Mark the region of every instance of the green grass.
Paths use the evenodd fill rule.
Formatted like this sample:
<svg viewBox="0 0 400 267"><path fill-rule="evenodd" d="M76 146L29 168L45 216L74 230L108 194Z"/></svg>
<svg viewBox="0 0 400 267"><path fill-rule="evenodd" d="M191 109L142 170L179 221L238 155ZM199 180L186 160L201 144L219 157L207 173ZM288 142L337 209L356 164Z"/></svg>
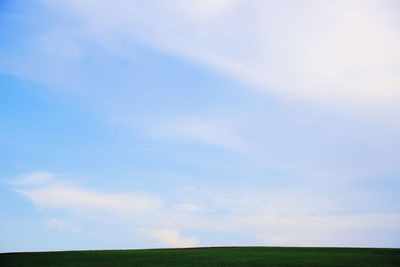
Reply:
<svg viewBox="0 0 400 267"><path fill-rule="evenodd" d="M131 250L80 251L50 252L22 253L8 253L0 254L0 266L377 266L381 267L388 266L400 266L400 249L356 248L308 248L286 247L220 247L216 248L173 249Z"/></svg>

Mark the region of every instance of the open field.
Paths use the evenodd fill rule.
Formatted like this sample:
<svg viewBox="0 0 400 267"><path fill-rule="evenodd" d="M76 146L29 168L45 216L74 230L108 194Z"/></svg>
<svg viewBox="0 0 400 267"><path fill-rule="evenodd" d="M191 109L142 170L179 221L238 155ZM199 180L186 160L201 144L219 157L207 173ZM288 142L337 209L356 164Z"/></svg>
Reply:
<svg viewBox="0 0 400 267"><path fill-rule="evenodd" d="M400 266L400 249L356 248L308 248L286 247L218 247L214 248L172 249L126 250L82 251L48 252L24 253L10 253L0 254L0 266L381 266Z"/></svg>

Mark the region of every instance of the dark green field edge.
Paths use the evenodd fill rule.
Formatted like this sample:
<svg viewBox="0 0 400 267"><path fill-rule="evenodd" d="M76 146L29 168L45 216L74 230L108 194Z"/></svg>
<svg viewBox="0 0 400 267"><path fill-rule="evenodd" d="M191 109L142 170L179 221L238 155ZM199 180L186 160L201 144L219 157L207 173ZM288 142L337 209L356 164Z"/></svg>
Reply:
<svg viewBox="0 0 400 267"><path fill-rule="evenodd" d="M169 249L125 250L79 251L41 252L7 253L0 254L0 266L105 266L377 266L381 267L390 266L400 267L400 249L372 248L311 248L289 247L213 247L211 248Z"/></svg>

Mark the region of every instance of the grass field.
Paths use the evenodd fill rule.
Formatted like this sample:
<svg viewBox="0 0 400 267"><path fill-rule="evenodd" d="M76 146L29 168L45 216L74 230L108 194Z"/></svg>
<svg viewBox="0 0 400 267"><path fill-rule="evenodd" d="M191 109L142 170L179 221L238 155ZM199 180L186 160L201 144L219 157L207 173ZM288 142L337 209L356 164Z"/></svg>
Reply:
<svg viewBox="0 0 400 267"><path fill-rule="evenodd" d="M48 252L24 253L8 253L0 254L0 266L380 266L400 266L400 249L354 248L306 248L284 247L220 247L215 248L173 249L129 250L83 251Z"/></svg>

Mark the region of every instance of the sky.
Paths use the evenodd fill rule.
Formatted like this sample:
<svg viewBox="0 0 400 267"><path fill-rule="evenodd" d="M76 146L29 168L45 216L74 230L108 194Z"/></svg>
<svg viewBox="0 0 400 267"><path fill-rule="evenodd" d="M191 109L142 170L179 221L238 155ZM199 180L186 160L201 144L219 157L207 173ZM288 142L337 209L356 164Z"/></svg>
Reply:
<svg viewBox="0 0 400 267"><path fill-rule="evenodd" d="M400 247L400 105L400 6L397 0L345 0L331 1L309 0L204 0L200 1L170 0L0 0L0 252L96 249L122 249L209 246L281 246Z"/></svg>

